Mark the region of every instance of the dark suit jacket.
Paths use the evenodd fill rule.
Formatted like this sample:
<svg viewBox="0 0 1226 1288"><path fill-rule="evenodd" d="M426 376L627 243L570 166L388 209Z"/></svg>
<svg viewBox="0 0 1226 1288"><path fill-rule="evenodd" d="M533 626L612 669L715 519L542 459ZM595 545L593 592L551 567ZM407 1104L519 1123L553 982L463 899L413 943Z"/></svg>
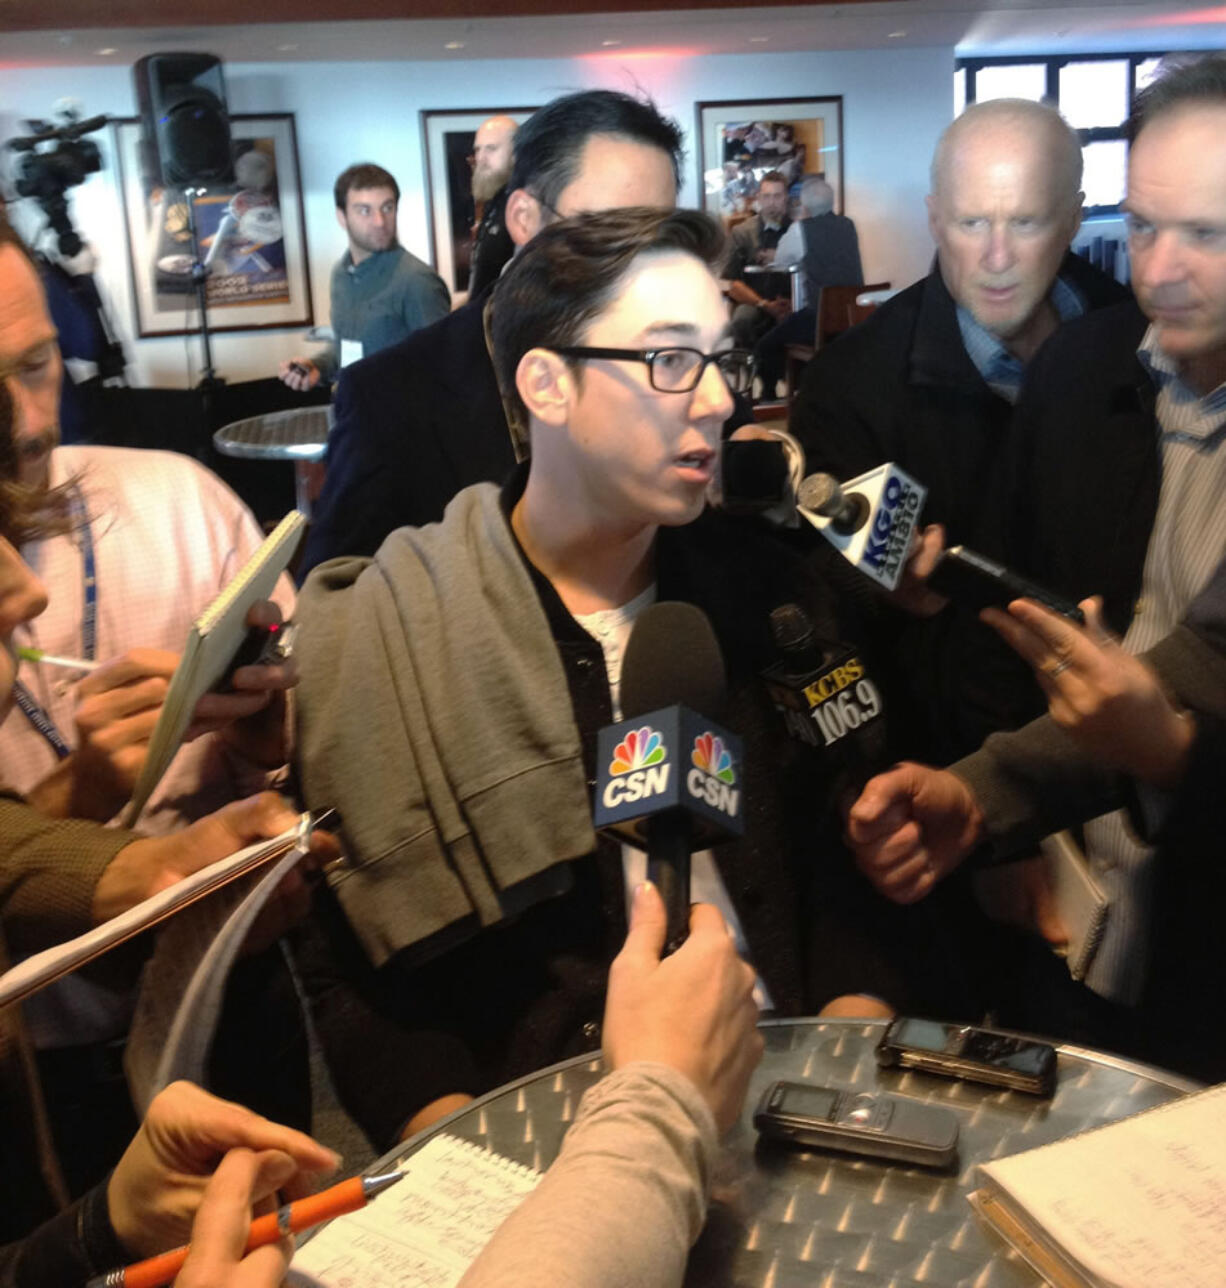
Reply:
<svg viewBox="0 0 1226 1288"><path fill-rule="evenodd" d="M977 545L981 525L989 509L987 486L998 466L1015 409L989 388L966 352L952 299L936 266L930 274L881 306L870 319L819 352L807 367L789 426L806 451L807 467L847 479L890 460L929 488L922 521L944 523L947 545ZM944 763L975 748L995 725L982 722L985 709L1012 711L1010 725L1036 715L1038 694L1029 673L994 651L995 636L972 615L950 611L928 621L900 618L895 655L899 664L899 697L909 708L899 719L915 734L906 754L931 763ZM1091 311L1128 296L1120 285L1070 253L1059 270L1081 292ZM981 684L967 657L973 657L991 671ZM1003 677L1009 699L996 707L996 683Z"/></svg>
<svg viewBox="0 0 1226 1288"><path fill-rule="evenodd" d="M481 481L502 481L516 460L494 373L485 344L483 314L488 292L394 346L351 365L342 373L335 400L335 424L329 439L325 485L315 508L299 574L302 579L319 562L340 555L373 555L388 533L398 527L438 522L448 501L462 488Z"/></svg>
<svg viewBox="0 0 1226 1288"><path fill-rule="evenodd" d="M929 489L923 520L945 523L949 545L972 539L984 497L984 484L1010 423L1012 407L988 387L965 351L953 301L937 268L880 307L868 321L846 333L808 363L789 426L805 448L809 470L825 470L845 480L889 460L900 465ZM1080 291L1091 311L1129 296L1125 288L1070 253L1060 271Z"/></svg>
<svg viewBox="0 0 1226 1288"><path fill-rule="evenodd" d="M862 285L864 280L857 232L854 223L850 218L832 213L806 218L802 223L802 235L805 252L803 262L808 288L808 299L815 307L820 287L827 285Z"/></svg>
<svg viewBox="0 0 1226 1288"><path fill-rule="evenodd" d="M1135 302L1130 299L1067 323L1038 353L1029 368L1013 423L1003 441L973 545L1074 603L1094 593L1103 596L1105 620L1120 635L1127 630L1140 589L1146 550L1157 509L1161 470L1153 411L1153 388L1135 353L1148 323ZM987 628L961 630L944 664L961 678L956 712L960 742L969 750L995 729L1011 728L1042 710L1042 698L1027 666Z"/></svg>
<svg viewBox="0 0 1226 1288"><path fill-rule="evenodd" d="M1140 587L1144 559L1157 508L1160 466L1155 427L1153 386L1135 354L1148 322L1132 299L1069 323L1041 350L1030 367L1014 425L1004 443L999 477L980 541L1024 572L1074 600L1102 593L1107 619L1116 631L1126 631Z"/></svg>

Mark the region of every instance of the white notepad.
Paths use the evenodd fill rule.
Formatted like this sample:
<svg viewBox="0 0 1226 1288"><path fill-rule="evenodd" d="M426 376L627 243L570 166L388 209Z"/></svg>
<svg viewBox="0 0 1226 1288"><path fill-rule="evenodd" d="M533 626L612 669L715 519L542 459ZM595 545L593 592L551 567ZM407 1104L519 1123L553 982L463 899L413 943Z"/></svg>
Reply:
<svg viewBox="0 0 1226 1288"><path fill-rule="evenodd" d="M289 1284L307 1288L454 1288L500 1225L540 1181L540 1173L451 1135L439 1134L400 1165L406 1177L363 1209L335 1219L299 1250L292 1261Z"/></svg>
<svg viewBox="0 0 1226 1288"><path fill-rule="evenodd" d="M979 1166L980 1187L970 1201L1051 1283L1067 1288L1219 1288L1226 1283L1226 1088L1224 1084L1076 1136Z"/></svg>
<svg viewBox="0 0 1226 1288"><path fill-rule="evenodd" d="M115 917L77 937L30 956L0 975L0 1008L18 1002L173 915L216 890L296 849L300 857L306 853L309 831L303 834L295 827L277 837L252 844L193 873Z"/></svg>
<svg viewBox="0 0 1226 1288"><path fill-rule="evenodd" d="M124 826L133 826L181 745L197 702L222 678L247 634L246 616L256 601L268 598L296 550L305 522L304 516L296 510L286 515L231 581L194 623L167 691L139 778L123 817Z"/></svg>

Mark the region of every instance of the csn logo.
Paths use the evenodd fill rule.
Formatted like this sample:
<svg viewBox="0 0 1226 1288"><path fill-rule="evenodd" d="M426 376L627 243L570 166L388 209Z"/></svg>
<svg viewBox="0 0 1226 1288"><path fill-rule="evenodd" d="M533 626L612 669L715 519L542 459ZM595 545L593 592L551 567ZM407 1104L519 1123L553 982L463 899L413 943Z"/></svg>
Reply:
<svg viewBox="0 0 1226 1288"><path fill-rule="evenodd" d="M667 762L667 753L660 734L647 725L625 735L615 748L609 770L611 777L603 792L602 800L605 807L612 809L667 791L671 766Z"/></svg>
<svg viewBox="0 0 1226 1288"><path fill-rule="evenodd" d="M693 766L686 777L686 786L691 795L731 817L736 817L739 805L739 792L735 788L736 779L732 766L731 756L720 737L708 731L695 738L691 759Z"/></svg>

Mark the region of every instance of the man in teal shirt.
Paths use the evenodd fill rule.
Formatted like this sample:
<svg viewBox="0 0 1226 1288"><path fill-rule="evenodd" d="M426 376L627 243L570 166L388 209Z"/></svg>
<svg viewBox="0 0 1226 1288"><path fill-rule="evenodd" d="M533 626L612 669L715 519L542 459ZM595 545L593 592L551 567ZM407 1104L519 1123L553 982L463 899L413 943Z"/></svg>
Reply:
<svg viewBox="0 0 1226 1288"><path fill-rule="evenodd" d="M279 377L292 388L304 391L315 387L321 379L334 380L341 367L400 341L421 327L428 326L450 312L450 293L441 278L426 264L398 243L396 232L399 190L394 176L376 164L362 163L347 168L337 179L334 190L338 222L348 235L348 249L333 270L331 281L331 326L336 338L331 351L312 359L299 356L280 364Z"/></svg>

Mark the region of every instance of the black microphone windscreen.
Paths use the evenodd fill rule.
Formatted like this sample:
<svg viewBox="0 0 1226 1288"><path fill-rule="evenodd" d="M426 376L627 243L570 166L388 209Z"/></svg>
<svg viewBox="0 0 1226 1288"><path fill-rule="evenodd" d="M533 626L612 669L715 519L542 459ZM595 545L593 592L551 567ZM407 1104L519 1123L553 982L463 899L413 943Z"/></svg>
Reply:
<svg viewBox="0 0 1226 1288"><path fill-rule="evenodd" d="M666 601L651 605L636 619L625 651L620 678L620 703L624 719L679 703L711 719L718 719L725 703L726 675L721 651L708 618L698 607L686 603Z"/></svg>
<svg viewBox="0 0 1226 1288"><path fill-rule="evenodd" d="M812 622L800 606L793 603L785 603L772 610L770 617L770 629L777 648L791 672L800 673L814 669L820 665L824 653L818 644Z"/></svg>
<svg viewBox="0 0 1226 1288"><path fill-rule="evenodd" d="M725 504L738 507L764 508L779 502L787 495L788 461L782 444L776 440L740 440L730 439L723 442L721 460L721 480Z"/></svg>

